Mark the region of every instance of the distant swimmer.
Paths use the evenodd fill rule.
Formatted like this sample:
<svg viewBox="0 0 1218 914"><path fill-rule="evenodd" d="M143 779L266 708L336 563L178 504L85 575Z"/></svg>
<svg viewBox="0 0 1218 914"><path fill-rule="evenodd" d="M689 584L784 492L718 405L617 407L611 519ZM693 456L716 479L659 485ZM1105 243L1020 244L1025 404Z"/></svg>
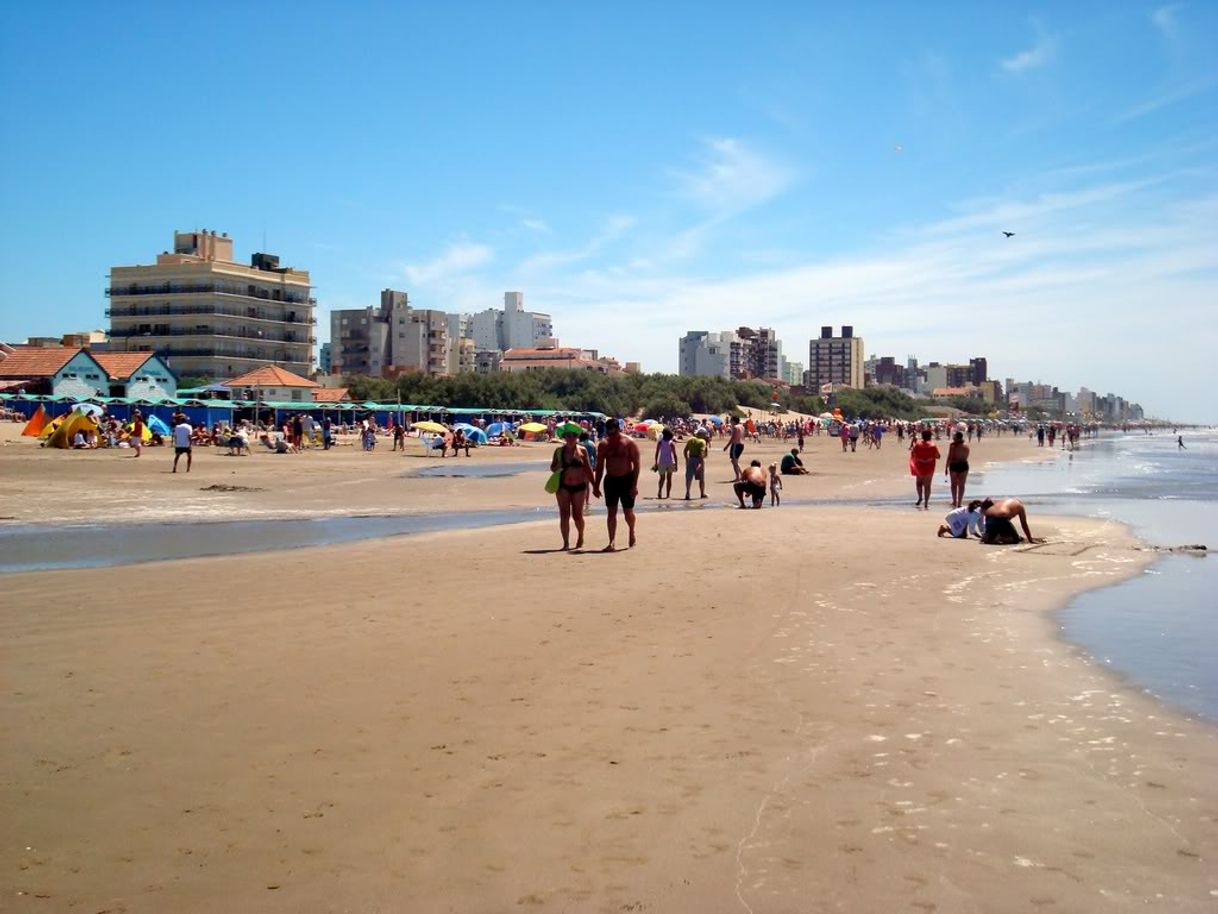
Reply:
<svg viewBox="0 0 1218 914"><path fill-rule="evenodd" d="M1014 237L1015 233L1013 232L1007 231L1003 231L1004 236L1008 238Z"/></svg>

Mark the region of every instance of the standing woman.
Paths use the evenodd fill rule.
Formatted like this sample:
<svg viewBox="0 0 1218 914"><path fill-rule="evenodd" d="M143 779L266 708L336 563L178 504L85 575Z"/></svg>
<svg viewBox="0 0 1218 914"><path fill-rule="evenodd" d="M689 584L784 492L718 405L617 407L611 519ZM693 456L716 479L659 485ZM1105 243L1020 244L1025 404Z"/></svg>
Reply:
<svg viewBox="0 0 1218 914"><path fill-rule="evenodd" d="M914 506L929 508L929 498L936 465L941 455L937 446L931 441L932 433L929 429L924 429L921 434L921 440L911 446L909 466L911 475L915 477L917 500Z"/></svg>
<svg viewBox="0 0 1218 914"><path fill-rule="evenodd" d="M671 497L671 490L673 477L678 465L678 461L674 438L672 430L666 427L657 441L654 464L659 476L657 498Z"/></svg>
<svg viewBox="0 0 1218 914"><path fill-rule="evenodd" d="M563 551L569 550L570 521L574 520L577 533L576 549L584 546L584 507L587 495L587 487L594 479L586 450L579 442L580 427L572 423L567 423L555 430L563 437L563 445L555 450L551 465L551 472L560 472L558 489L555 493L560 515L560 529L563 541Z"/></svg>
<svg viewBox="0 0 1218 914"><path fill-rule="evenodd" d="M952 505L957 508L962 507L966 481L969 470L969 462L970 446L964 443L964 434L957 430L954 435L947 454L945 472L950 478Z"/></svg>

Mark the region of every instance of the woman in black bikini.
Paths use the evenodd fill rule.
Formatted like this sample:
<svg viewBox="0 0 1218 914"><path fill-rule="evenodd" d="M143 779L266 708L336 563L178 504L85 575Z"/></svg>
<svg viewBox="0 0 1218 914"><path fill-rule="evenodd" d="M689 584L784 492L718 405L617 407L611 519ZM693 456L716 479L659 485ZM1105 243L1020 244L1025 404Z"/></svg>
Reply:
<svg viewBox="0 0 1218 914"><path fill-rule="evenodd" d="M579 427L569 423L559 430L564 441L563 446L555 450L551 465L551 472L562 471L556 497L560 514L560 527L564 551L569 549L570 520L574 519L577 535L576 549L584 545L584 517L583 512L589 484L594 479L586 451L578 441Z"/></svg>
<svg viewBox="0 0 1218 914"><path fill-rule="evenodd" d="M966 481L969 470L968 460L970 452L969 446L964 443L964 436L962 432L956 431L948 451L945 470L945 475L949 475L952 501L953 507L962 507Z"/></svg>

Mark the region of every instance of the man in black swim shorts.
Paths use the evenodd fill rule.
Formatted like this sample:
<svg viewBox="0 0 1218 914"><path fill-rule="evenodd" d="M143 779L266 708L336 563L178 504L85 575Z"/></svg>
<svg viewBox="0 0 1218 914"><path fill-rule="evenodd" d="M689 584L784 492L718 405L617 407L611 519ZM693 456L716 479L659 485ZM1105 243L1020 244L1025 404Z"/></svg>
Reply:
<svg viewBox="0 0 1218 914"><path fill-rule="evenodd" d="M744 498L746 494L752 497L753 509L761 509L766 491L766 476L758 460L753 460L748 467L742 471L741 479L734 484L734 490L738 498L740 508L746 508Z"/></svg>
<svg viewBox="0 0 1218 914"><path fill-rule="evenodd" d="M615 540L618 506L620 502L629 531L629 547L636 545L634 502L637 496L637 487L641 464L639 449L633 440L621 436L618 420L609 420L606 424L607 437L598 444L593 495L601 498L602 480L607 510L607 523L609 543L604 552L616 551Z"/></svg>

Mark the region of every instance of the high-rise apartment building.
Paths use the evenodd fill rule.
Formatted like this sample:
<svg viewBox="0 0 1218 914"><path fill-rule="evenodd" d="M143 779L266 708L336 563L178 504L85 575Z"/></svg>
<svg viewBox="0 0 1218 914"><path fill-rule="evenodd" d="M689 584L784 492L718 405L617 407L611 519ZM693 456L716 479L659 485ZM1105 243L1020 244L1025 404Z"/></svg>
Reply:
<svg viewBox="0 0 1218 914"><path fill-rule="evenodd" d="M280 266L277 255L254 253L248 266L233 260L233 239L205 230L195 232L175 232L173 251L158 254L155 264L111 267L109 296L110 351L156 352L169 363L177 376L224 380L266 365L277 365L302 376L313 372L315 308L308 271Z"/></svg>
<svg viewBox="0 0 1218 914"><path fill-rule="evenodd" d="M546 313L523 311L523 292L505 292L503 310L489 309L468 316L470 336L474 339L476 351L506 350L513 348L530 348L551 340L554 336L551 316Z"/></svg>
<svg viewBox="0 0 1218 914"><path fill-rule="evenodd" d="M688 331L679 341L679 374L685 376L705 376L730 378L731 352L732 343L736 338L733 332Z"/></svg>
<svg viewBox="0 0 1218 914"><path fill-rule="evenodd" d="M364 375L376 377L410 371L444 375L454 373L460 368L460 346L456 350L457 360L453 360L454 351L449 337L450 315L442 311L412 308L406 292L388 289L382 291L380 307L331 311L331 351L332 373L349 376ZM472 356L469 360L472 371Z"/></svg>
<svg viewBox="0 0 1218 914"><path fill-rule="evenodd" d="M831 326L822 326L820 337L809 342L809 367L805 374L805 386L813 390L818 390L826 385L838 385L861 389L864 385L864 351L862 338L853 336L853 326L843 325L840 336L834 338Z"/></svg>
<svg viewBox="0 0 1218 914"><path fill-rule="evenodd" d="M782 354L781 343L772 329L741 327L734 331L717 332L701 331L689 331L679 340L679 373L688 376L716 376L740 380L752 378L782 379Z"/></svg>

